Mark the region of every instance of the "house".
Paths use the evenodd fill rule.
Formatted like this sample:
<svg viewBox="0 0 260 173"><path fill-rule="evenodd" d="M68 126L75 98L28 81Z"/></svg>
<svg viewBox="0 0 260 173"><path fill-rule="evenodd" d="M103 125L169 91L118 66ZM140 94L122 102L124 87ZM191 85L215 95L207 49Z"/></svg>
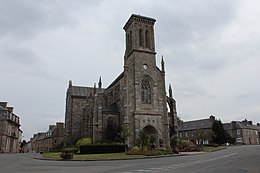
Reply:
<svg viewBox="0 0 260 173"><path fill-rule="evenodd" d="M259 144L259 132L260 128L259 124L257 125L253 125L252 121L249 121L245 119L246 120L240 121L232 121L231 123L227 123L223 124L224 128L230 135L232 137L235 139L236 144L247 144L245 145L254 144Z"/></svg>
<svg viewBox="0 0 260 173"><path fill-rule="evenodd" d="M47 132L40 132L36 134L33 135L33 136L28 143L27 146L28 147L30 146L31 148L27 148L27 150L35 152L47 152L55 150L58 145L61 145L64 140L64 131L65 133L64 123L58 122L57 121L56 125L49 125L49 128Z"/></svg>
<svg viewBox="0 0 260 173"><path fill-rule="evenodd" d="M14 108L13 107L9 107L7 106L7 102L0 102L0 153L16 153L20 152L20 147L19 143L21 139L22 133L22 132L20 129L20 118L13 112Z"/></svg>
<svg viewBox="0 0 260 173"><path fill-rule="evenodd" d="M180 121L179 124L179 139L182 140L187 140L191 141L195 144L209 144L211 140L212 134L212 125L215 120L215 118L212 114L209 118L205 119L196 120L183 122L184 121Z"/></svg>

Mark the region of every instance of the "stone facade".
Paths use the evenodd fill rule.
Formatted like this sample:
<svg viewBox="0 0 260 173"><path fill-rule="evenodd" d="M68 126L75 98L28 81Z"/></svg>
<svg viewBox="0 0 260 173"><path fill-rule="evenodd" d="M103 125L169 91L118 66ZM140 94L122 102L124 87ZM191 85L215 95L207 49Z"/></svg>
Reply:
<svg viewBox="0 0 260 173"><path fill-rule="evenodd" d="M19 143L21 139L20 140L22 132L20 129L19 130L20 126L19 118L13 111L13 107L7 107L7 102L0 102L0 153L15 153L20 152L20 147Z"/></svg>
<svg viewBox="0 0 260 173"><path fill-rule="evenodd" d="M113 127L120 127L123 123L129 128L131 135L128 139L128 145L132 146L136 145L136 141L137 135L140 130L144 130L149 133L154 133L157 137L157 145L169 146L169 137L177 133L177 120L176 103L172 96L172 90L169 85L169 96L166 95L165 76L165 70L163 58L161 64L161 70L156 65L156 57L154 35L154 27L155 19L133 14L124 26L126 41L126 48L124 58L124 71L106 88L102 88L101 77L98 83L98 87L85 87L73 86L70 80L66 100L65 126L66 130L66 141L74 143L79 139L83 137L89 137L93 139L94 143L100 140L109 139L108 131ZM168 103L170 110L166 109Z"/></svg>
<svg viewBox="0 0 260 173"><path fill-rule="evenodd" d="M33 135L33 136L27 144L25 152L31 152L29 151L38 152L45 152L54 151L58 145L60 145L64 140L64 134L65 132L64 123L57 122L56 125L49 125L49 130L46 132L40 132L38 133Z"/></svg>
<svg viewBox="0 0 260 173"><path fill-rule="evenodd" d="M212 115L208 117L210 118L197 120L192 121L188 121L184 122L183 121L179 121L179 139L182 140L186 140L191 141L195 144L209 144L211 141L212 136L213 132L212 129L212 125L215 120L215 117Z"/></svg>
<svg viewBox="0 0 260 173"><path fill-rule="evenodd" d="M235 139L236 144L244 144L248 145L253 144L260 144L259 135L260 126L258 125L254 125L253 126L252 121L243 120L245 121L232 121L231 123L227 123L223 124L225 129L230 135L232 137Z"/></svg>

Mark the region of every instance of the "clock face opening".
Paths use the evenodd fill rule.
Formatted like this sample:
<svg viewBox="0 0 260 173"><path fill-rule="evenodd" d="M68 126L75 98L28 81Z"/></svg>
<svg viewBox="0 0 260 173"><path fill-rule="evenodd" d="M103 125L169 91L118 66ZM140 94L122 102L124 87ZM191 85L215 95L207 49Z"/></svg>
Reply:
<svg viewBox="0 0 260 173"><path fill-rule="evenodd" d="M148 67L147 63L146 65L145 63L143 66L144 69L147 69Z"/></svg>

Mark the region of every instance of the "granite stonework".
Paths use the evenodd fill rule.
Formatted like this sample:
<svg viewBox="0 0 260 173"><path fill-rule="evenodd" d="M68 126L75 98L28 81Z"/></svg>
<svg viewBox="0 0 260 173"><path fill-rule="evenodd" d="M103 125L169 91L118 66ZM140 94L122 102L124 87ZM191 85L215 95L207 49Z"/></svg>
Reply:
<svg viewBox="0 0 260 173"><path fill-rule="evenodd" d="M157 145L169 146L170 136L177 134L177 120L176 103L172 96L172 89L169 85L169 96L166 95L165 76L165 71L163 58L161 64L161 70L156 65L156 58L154 32L154 27L155 19L133 14L124 26L126 41L126 48L124 58L124 71L106 88L102 88L101 77L97 87L83 87L73 86L71 80L67 91L65 123L66 133L66 139L70 142L74 143L79 139L83 137L88 137L92 138L94 143L100 140L108 138L106 131L112 123L119 127L123 124L127 125L132 135L128 139L128 145L132 146L136 145L136 140L139 130L144 130L149 133L154 133L157 137ZM166 108L168 103L169 110Z"/></svg>

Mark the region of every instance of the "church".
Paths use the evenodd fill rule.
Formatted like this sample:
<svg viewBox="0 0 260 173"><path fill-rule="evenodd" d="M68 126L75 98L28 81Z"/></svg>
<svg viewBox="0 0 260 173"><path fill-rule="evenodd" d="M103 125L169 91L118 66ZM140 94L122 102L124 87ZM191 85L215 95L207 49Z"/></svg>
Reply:
<svg viewBox="0 0 260 173"><path fill-rule="evenodd" d="M86 137L92 138L93 143L104 140L115 140L115 136L119 133L115 130L125 124L129 130L130 134L127 140L128 146L136 146L138 131L142 130L148 133L156 136L157 146L169 146L170 137L177 134L177 119L176 102L172 95L172 89L169 84L168 92L168 97L166 93L165 76L165 67L163 57L161 60L161 67L156 67L156 57L154 31L154 25L156 20L152 18L134 14L132 14L126 23L123 28L125 32L125 41L124 68L122 73L107 87L103 89L100 76L98 86L89 87L75 86L69 81L66 98L65 123L66 133L65 138L69 143L74 143L81 138Z"/></svg>

